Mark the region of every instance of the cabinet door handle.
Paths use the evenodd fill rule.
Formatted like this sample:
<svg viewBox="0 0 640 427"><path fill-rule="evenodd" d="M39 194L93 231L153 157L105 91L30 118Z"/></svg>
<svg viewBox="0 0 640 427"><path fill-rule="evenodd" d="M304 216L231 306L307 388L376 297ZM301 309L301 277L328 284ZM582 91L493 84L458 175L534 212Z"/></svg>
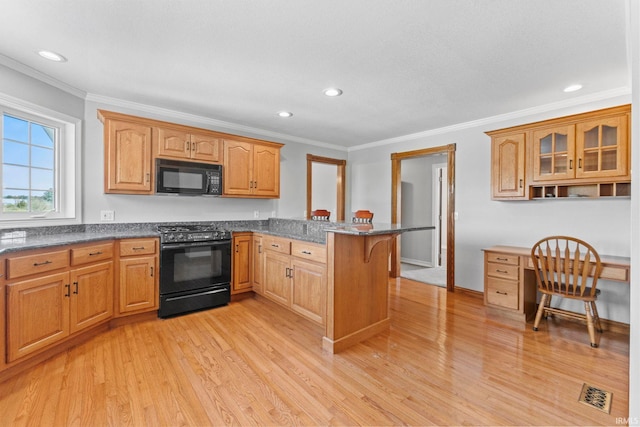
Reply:
<svg viewBox="0 0 640 427"><path fill-rule="evenodd" d="M519 182L519 188L523 188L523 179L520 179Z"/></svg>
<svg viewBox="0 0 640 427"><path fill-rule="evenodd" d="M196 144L197 143L193 142L191 148L194 153L196 150Z"/></svg>
<svg viewBox="0 0 640 427"><path fill-rule="evenodd" d="M279 248L280 246L277 244L271 244L271 246L275 248Z"/></svg>
<svg viewBox="0 0 640 427"><path fill-rule="evenodd" d="M99 252L95 252L89 253L89 256L95 256L103 254L103 252L101 251L97 251Z"/></svg>
<svg viewBox="0 0 640 427"><path fill-rule="evenodd" d="M500 257L496 258L498 261L508 261L508 258L501 258Z"/></svg>
<svg viewBox="0 0 640 427"><path fill-rule="evenodd" d="M152 265L150 268L150 277L154 277L154 268Z"/></svg>
<svg viewBox="0 0 640 427"><path fill-rule="evenodd" d="M150 173L147 173L146 176L146 182L150 182Z"/></svg>
<svg viewBox="0 0 640 427"><path fill-rule="evenodd" d="M53 262L49 260L47 260L43 262L37 262L32 265L35 267L36 267L44 265L50 264Z"/></svg>
<svg viewBox="0 0 640 427"><path fill-rule="evenodd" d="M582 167L582 160L580 157L578 160L578 168L581 169Z"/></svg>
<svg viewBox="0 0 640 427"><path fill-rule="evenodd" d="M65 284L66 292L64 296L66 297L70 297L70 284Z"/></svg>
<svg viewBox="0 0 640 427"><path fill-rule="evenodd" d="M143 250L146 248L143 246L141 247L133 247L132 250Z"/></svg>
<svg viewBox="0 0 640 427"><path fill-rule="evenodd" d="M509 272L505 270L496 270L496 272L504 274L506 274Z"/></svg>
<svg viewBox="0 0 640 427"><path fill-rule="evenodd" d="M73 293L76 294L78 294L78 287L79 283L76 281L74 282L73 283L75 287L75 289Z"/></svg>
<svg viewBox="0 0 640 427"><path fill-rule="evenodd" d="M235 252L238 253L239 251L239 244L236 244L235 247Z"/></svg>
<svg viewBox="0 0 640 427"><path fill-rule="evenodd" d="M189 141L185 141L186 145L186 151L190 151L190 148L191 146Z"/></svg>
<svg viewBox="0 0 640 427"><path fill-rule="evenodd" d="M569 161L569 170L572 170L573 168L573 161L571 158Z"/></svg>
<svg viewBox="0 0 640 427"><path fill-rule="evenodd" d="M302 253L307 255L311 255L312 253L309 251L303 250Z"/></svg>
<svg viewBox="0 0 640 427"><path fill-rule="evenodd" d="M262 253L262 246L260 243L258 246L258 252L259 254Z"/></svg>
<svg viewBox="0 0 640 427"><path fill-rule="evenodd" d="M285 268L285 277L290 277L289 274L289 270L290 270L289 268Z"/></svg>
<svg viewBox="0 0 640 427"><path fill-rule="evenodd" d="M501 295L505 295L505 296L509 294L506 292L496 291L496 293Z"/></svg>

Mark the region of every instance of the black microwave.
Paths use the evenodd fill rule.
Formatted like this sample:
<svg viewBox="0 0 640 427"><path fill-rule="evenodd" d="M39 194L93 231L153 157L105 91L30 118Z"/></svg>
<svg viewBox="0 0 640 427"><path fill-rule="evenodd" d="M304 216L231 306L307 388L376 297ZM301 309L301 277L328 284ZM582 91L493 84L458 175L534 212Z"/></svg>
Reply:
<svg viewBox="0 0 640 427"><path fill-rule="evenodd" d="M222 195L222 165L200 163L161 159L156 159L156 193L165 194L206 195L218 196Z"/></svg>

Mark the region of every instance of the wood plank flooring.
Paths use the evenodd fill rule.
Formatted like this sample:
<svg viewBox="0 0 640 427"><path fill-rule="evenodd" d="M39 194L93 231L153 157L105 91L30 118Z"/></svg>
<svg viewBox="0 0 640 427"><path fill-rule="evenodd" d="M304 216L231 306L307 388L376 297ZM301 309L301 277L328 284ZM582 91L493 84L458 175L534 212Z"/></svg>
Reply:
<svg viewBox="0 0 640 427"><path fill-rule="evenodd" d="M537 333L530 326L505 325L488 318L480 296L466 292L447 293L445 289L403 279L391 280L391 331L376 336L337 355L321 351L323 329L261 297L242 300L225 307L165 320L160 319L117 327L0 384L0 425L69 426L359 425L616 425L616 417L628 417L628 335L604 332L598 349L590 348L586 327L567 321L548 319ZM613 393L610 415L577 401L584 382Z"/></svg>

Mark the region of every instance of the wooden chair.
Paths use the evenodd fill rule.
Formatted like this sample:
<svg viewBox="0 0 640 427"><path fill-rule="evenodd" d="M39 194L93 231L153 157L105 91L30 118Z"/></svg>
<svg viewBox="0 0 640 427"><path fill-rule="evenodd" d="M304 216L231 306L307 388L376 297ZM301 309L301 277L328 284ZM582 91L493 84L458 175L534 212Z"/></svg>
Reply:
<svg viewBox="0 0 640 427"><path fill-rule="evenodd" d="M359 223L371 223L374 215L373 213L367 210L359 210L354 213L352 220L352 222Z"/></svg>
<svg viewBox="0 0 640 427"><path fill-rule="evenodd" d="M595 288L602 269L599 255L591 245L579 239L566 236L551 236L540 240L533 247L531 252L538 288L542 296L536 315L533 330L537 332L542 316L546 318L549 313L586 321L591 347L598 347L595 335L595 329L602 334L602 329L596 306L596 300L600 290ZM584 301L585 314L550 307L552 295L570 299Z"/></svg>
<svg viewBox="0 0 640 427"><path fill-rule="evenodd" d="M319 210L315 210L311 212L311 220L329 221L330 216L330 212L326 210L320 209Z"/></svg>

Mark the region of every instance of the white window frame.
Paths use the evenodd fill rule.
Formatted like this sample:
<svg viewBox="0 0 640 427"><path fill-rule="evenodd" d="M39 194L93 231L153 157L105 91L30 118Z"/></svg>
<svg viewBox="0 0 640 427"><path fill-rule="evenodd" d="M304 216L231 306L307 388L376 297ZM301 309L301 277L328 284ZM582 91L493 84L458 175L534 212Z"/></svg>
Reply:
<svg viewBox="0 0 640 427"><path fill-rule="evenodd" d="M81 170L80 166L81 150L81 120L53 110L11 97L0 93L0 136L3 135L2 128L2 116L6 114L38 123L53 127L57 130L59 136L55 151L55 181L57 185L56 200L57 211L39 214L30 212L20 213L4 213L0 208L0 228L12 228L16 227L78 224L82 222L81 207ZM3 164L2 153L0 148L0 172ZM0 173L0 189L2 185L2 173Z"/></svg>

